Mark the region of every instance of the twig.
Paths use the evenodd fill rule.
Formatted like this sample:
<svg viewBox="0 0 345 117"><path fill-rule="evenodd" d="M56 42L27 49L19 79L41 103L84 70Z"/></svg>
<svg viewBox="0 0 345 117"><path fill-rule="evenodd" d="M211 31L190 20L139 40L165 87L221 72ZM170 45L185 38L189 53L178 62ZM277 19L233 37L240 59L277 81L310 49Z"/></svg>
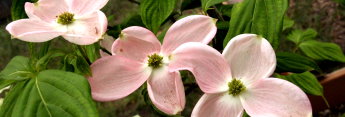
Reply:
<svg viewBox="0 0 345 117"><path fill-rule="evenodd" d="M139 2L135 0L127 0L129 1L136 4L140 5L140 2Z"/></svg>

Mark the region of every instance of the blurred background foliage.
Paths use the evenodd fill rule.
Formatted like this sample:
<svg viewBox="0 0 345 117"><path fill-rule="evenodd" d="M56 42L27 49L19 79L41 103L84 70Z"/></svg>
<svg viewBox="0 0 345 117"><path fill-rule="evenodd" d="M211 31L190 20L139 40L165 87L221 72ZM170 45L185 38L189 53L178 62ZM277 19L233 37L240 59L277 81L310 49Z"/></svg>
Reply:
<svg viewBox="0 0 345 117"><path fill-rule="evenodd" d="M340 0L336 2L332 0L290 0L290 3L287 14L287 18L286 26L292 28L286 28L282 34L279 51L284 51L294 46L293 42L287 41L288 37L295 29L302 30L306 30L310 28L314 29L317 33L316 40L327 42L333 42L339 45L344 52L345 50L345 4ZM149 100L145 93L147 93L145 87L140 87L136 92L125 98L114 102L99 102L97 104L101 117L110 117L117 116L122 117L139 115L151 117L158 116L163 116L165 115L159 112L152 106L148 106ZM134 0L110 0L108 4L101 10L107 15L109 22L109 30L108 34L116 37L120 32L116 31L132 25L145 26L141 20L139 2ZM5 27L11 20L10 12L11 0L0 0L0 7L1 11L0 14L0 69L3 69L12 57L19 55L28 56L28 50L25 42L13 39L5 29ZM185 110L183 111L181 115L189 116L194 106L202 94L200 90L194 82L193 76L187 71L182 71L182 77L185 84L186 96L187 101ZM169 18L161 28L160 26L161 31L157 33L158 36L161 40L164 36L164 33L172 23L181 17L190 14L200 14L203 10L200 8L194 8L181 12L174 10L172 15ZM319 65L322 71L328 73L345 66L345 64L340 64L337 62L323 61L319 63ZM336 116L345 112L344 104L334 109L316 113L317 116ZM66 41L62 39L53 39L54 47L62 47ZM200 0L188 0L192 3L188 7L200 6ZM225 22L218 22L217 26L221 29L222 28L226 29L229 27L221 27L229 24L221 24ZM177 8L186 9L186 4L177 5ZM221 11L227 8L219 8L220 12ZM219 31L218 33L227 33L225 32ZM179 2L187 1L187 0L183 0ZM226 15L230 16L230 14L222 14Z"/></svg>

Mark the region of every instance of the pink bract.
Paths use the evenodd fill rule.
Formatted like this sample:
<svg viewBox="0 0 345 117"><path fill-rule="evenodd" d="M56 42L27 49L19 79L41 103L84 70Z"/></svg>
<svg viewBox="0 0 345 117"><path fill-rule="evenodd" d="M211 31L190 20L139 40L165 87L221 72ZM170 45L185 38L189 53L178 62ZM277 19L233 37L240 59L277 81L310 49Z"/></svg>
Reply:
<svg viewBox="0 0 345 117"><path fill-rule="evenodd" d="M244 1L242 0L230 0L223 2L223 4L234 4Z"/></svg>
<svg viewBox="0 0 345 117"><path fill-rule="evenodd" d="M185 69L189 70L193 73L200 88L205 93L198 102L194 108L192 113L192 117L241 117L244 110L251 116L256 117L308 117L312 116L312 112L311 105L307 96L299 87L287 81L276 78L267 78L274 72L276 65L276 58L275 53L269 42L260 36L253 34L243 34L233 38L228 44L224 50L222 55L212 48L207 46L193 43L184 44L174 51L176 53L174 57L179 58L171 61L172 67L171 65L170 70L177 70ZM197 49L205 51L192 52ZM191 59L194 57L198 57L200 59Z"/></svg>
<svg viewBox="0 0 345 117"><path fill-rule="evenodd" d="M105 32L107 28L107 19L104 13L99 10L109 1L107 0L40 0L36 3L25 3L25 11L29 18L27 19L22 19L12 22L7 25L6 29L13 37L24 41L31 42L44 42L52 39L56 37L61 36L70 42L80 45L88 45L97 42L102 36Z"/></svg>
<svg viewBox="0 0 345 117"><path fill-rule="evenodd" d="M184 89L180 74L178 70L171 70L170 66L173 64L169 62L179 58L174 56L180 52L173 52L180 46L188 42L200 43L201 45L205 45L210 42L216 33L215 21L211 17L200 15L192 15L179 20L172 25L166 34L162 45L152 32L144 28L136 26L129 27L123 30L119 38L114 43L112 47L112 56L103 57L91 65L92 72L93 76L89 80L91 86L92 96L95 100L102 101L107 101L116 100L127 96L133 92L146 82L149 96L153 104L162 111L168 114L174 115L182 111L185 105L185 96ZM189 57L194 55L185 55Z"/></svg>
<svg viewBox="0 0 345 117"><path fill-rule="evenodd" d="M101 49L100 52L101 57L110 56L111 54L112 44L113 44L115 40L112 36L106 35L104 35L104 39L100 40L100 48L101 46L104 50ZM107 53L108 52L110 53Z"/></svg>

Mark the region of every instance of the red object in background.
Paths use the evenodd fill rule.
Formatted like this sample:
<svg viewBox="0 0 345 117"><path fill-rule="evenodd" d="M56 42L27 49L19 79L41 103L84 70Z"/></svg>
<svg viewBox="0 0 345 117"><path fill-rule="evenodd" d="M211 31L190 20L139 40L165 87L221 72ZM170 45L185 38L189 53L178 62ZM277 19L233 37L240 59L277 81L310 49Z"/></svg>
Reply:
<svg viewBox="0 0 345 117"><path fill-rule="evenodd" d="M338 106L341 104L345 104L345 68L343 68L341 69L336 71L329 74L324 77L326 78L320 81L324 89L324 95L328 102L331 108L337 106ZM316 96L308 95L309 98L311 102L313 110L313 112L317 112L322 111L328 108L321 96Z"/></svg>

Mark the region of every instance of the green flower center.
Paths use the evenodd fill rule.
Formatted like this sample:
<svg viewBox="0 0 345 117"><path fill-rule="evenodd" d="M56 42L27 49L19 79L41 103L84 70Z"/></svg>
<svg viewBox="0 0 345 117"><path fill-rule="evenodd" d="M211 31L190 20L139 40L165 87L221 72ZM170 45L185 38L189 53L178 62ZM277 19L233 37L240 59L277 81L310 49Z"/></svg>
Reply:
<svg viewBox="0 0 345 117"><path fill-rule="evenodd" d="M229 94L234 96L238 96L239 94L246 90L246 88L241 81L236 79L232 79L232 81L228 83L229 89Z"/></svg>
<svg viewBox="0 0 345 117"><path fill-rule="evenodd" d="M62 13L62 14L58 16L57 23L64 25L68 25L73 23L74 20L75 22L74 15L74 14L67 12L66 12Z"/></svg>
<svg viewBox="0 0 345 117"><path fill-rule="evenodd" d="M149 58L148 61L148 66L153 68L157 68L161 66L162 66L163 62L162 63L163 57L158 55L159 54L154 53L156 54L149 55L148 58Z"/></svg>

